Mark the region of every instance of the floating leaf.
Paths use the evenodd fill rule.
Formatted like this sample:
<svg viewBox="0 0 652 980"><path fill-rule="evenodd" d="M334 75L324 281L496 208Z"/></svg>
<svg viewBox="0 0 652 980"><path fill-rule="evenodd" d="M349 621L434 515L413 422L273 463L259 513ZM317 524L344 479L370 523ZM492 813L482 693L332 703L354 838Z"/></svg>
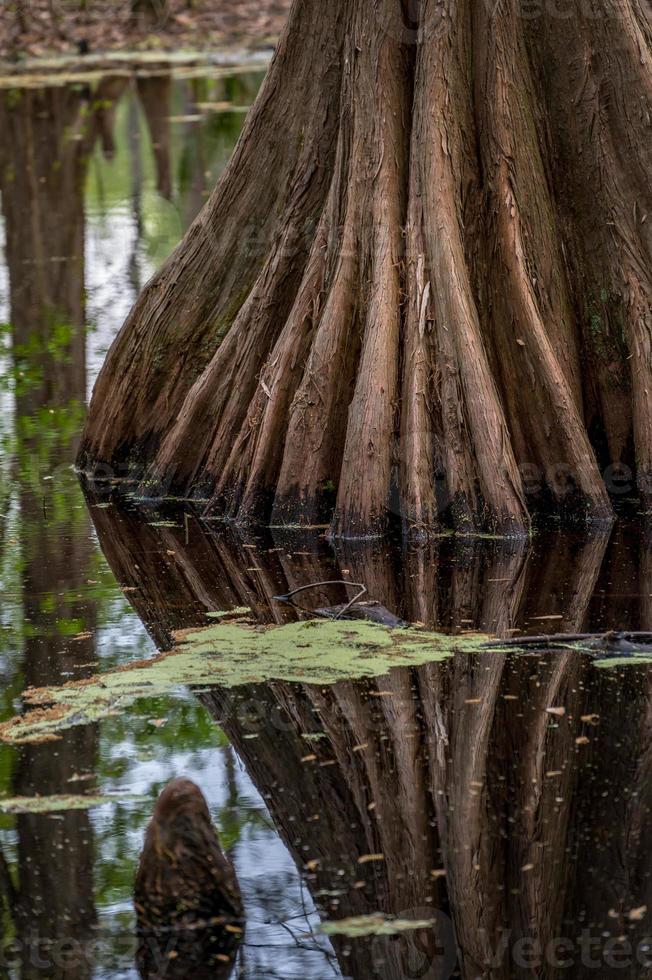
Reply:
<svg viewBox="0 0 652 980"><path fill-rule="evenodd" d="M643 920L647 912L647 906L644 905L637 908L631 909L627 914L629 920L634 922L638 922Z"/></svg>
<svg viewBox="0 0 652 980"><path fill-rule="evenodd" d="M392 936L407 932L433 928L436 924L436 920L432 919L415 920L393 919L379 913L371 915L346 918L338 921L322 923L319 930L322 934L330 936L342 936L353 939L361 938L369 936Z"/></svg>
<svg viewBox="0 0 652 980"><path fill-rule="evenodd" d="M249 615L252 610L248 607L237 607L227 610L210 612L206 613L207 618L215 620L222 621L243 617Z"/></svg>

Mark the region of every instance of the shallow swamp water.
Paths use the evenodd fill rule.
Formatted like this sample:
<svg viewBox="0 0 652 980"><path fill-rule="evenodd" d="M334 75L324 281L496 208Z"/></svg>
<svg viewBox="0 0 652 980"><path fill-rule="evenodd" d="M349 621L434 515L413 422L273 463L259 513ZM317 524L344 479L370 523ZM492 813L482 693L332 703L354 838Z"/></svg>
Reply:
<svg viewBox="0 0 652 980"><path fill-rule="evenodd" d="M72 466L86 402L103 357L142 285L181 238L226 164L261 79L260 71L215 72L202 77L117 75L82 83L0 90L0 185L1 192L0 335L0 722L30 712L24 690L84 680L169 649L173 632L207 626L215 612L245 607L256 622L281 626L310 616L274 599L313 581L361 582L386 614L452 636L452 656L386 670L381 676L321 676L313 683L262 675L255 661L234 687L173 676L91 720L75 718L52 738L22 741L5 728L0 746L0 977L136 978L133 881L146 825L159 791L174 776L188 776L200 786L240 883L248 921L232 975L245 978L379 978L652 977L652 683L646 660L600 662L592 652L541 647L498 651L471 646L476 633L500 636L652 629L652 536L632 512L599 536L546 530L523 542L448 538L410 549L393 540L330 547L321 530L238 533L192 514L118 499L110 486L83 490ZM345 604L353 589L335 584L301 596L309 609Z"/></svg>

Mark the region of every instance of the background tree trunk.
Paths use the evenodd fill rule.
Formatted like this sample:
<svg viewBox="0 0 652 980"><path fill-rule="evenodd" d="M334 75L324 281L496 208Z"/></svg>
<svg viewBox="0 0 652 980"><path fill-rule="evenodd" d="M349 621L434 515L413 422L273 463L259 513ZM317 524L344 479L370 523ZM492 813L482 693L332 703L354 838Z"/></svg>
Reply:
<svg viewBox="0 0 652 980"><path fill-rule="evenodd" d="M134 17L157 27L162 27L165 23L169 15L169 0L131 0L131 10Z"/></svg>
<svg viewBox="0 0 652 980"><path fill-rule="evenodd" d="M597 524L612 521L608 467L627 466L647 510L652 502L652 188L652 38L650 21L638 0L589 0L567 17L543 7L523 17L518 0L421 0L417 3L295 0L285 34L226 174L180 246L143 293L111 351L97 385L80 459L85 469L100 461L167 492L210 498L210 510L241 522L318 523L332 520L332 534L346 538L381 533L393 511L419 536L436 531L444 521L465 532L523 533L535 508L551 508Z"/></svg>

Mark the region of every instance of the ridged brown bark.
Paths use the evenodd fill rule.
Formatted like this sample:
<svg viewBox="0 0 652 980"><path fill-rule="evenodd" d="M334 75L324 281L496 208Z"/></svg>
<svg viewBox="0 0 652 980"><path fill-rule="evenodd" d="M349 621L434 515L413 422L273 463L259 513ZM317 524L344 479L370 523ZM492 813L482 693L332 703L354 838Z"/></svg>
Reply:
<svg viewBox="0 0 652 980"><path fill-rule="evenodd" d="M180 247L146 288L112 349L96 387L80 460L83 469L102 462L168 494L209 498L209 511L242 523L306 524L330 522L334 537L364 537L382 532L393 513L416 535L436 533L447 523L462 532L524 533L536 508L551 508L596 524L611 522L610 467L628 467L647 509L652 495L652 278L651 202L652 28L640 0L591 0L570 11L512 0L332 1L296 0L278 51L227 172Z"/></svg>

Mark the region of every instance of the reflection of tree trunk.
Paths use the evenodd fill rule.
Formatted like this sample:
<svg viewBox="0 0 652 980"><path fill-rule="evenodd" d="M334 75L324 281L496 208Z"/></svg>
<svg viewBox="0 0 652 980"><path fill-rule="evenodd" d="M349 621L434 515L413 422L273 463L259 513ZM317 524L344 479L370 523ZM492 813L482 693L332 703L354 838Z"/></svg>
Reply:
<svg viewBox="0 0 652 980"><path fill-rule="evenodd" d="M97 95L92 120L91 142L95 137L96 133L105 159L112 160L115 154L116 147L114 133L115 120L117 104L125 87L125 79L119 76L103 78Z"/></svg>
<svg viewBox="0 0 652 980"><path fill-rule="evenodd" d="M579 632L586 624L590 600L594 593L610 539L608 534L598 534L587 537L557 536L542 540L542 560L530 564L528 577L525 586L525 601L522 608L519 623L526 631L538 633L552 626L556 632Z"/></svg>
<svg viewBox="0 0 652 980"><path fill-rule="evenodd" d="M157 191L169 202L172 196L171 151L170 122L169 120L172 82L170 74L153 77L139 77L136 84L139 99L142 105L150 135L155 162L157 179Z"/></svg>
<svg viewBox="0 0 652 980"><path fill-rule="evenodd" d="M14 348L18 357L17 369L25 367L38 374L39 387L32 399L35 409L47 403L63 405L85 391L84 224L83 195L88 156L99 134L105 134L112 115L104 102L117 100L125 81L107 77L94 93L80 94L65 86L43 90L23 90L17 102L6 94L0 97L0 128L7 146L11 146L11 159L5 150L0 178L6 229L6 247L10 278L10 299ZM29 387L34 378L25 378L26 400L19 408L31 412ZM87 112L91 97L98 107L97 114Z"/></svg>
<svg viewBox="0 0 652 980"><path fill-rule="evenodd" d="M135 236L128 266L130 283L134 289L134 301L141 287L140 268L140 251L143 234L142 198L143 180L142 146L138 108L134 93L130 92L128 99L128 109L127 120L131 183L132 218L135 230Z"/></svg>
<svg viewBox="0 0 652 980"><path fill-rule="evenodd" d="M639 539L640 571L638 582L641 599L639 628L645 631L652 631L652 591L650 587L652 580L652 530L647 528L645 532Z"/></svg>
<svg viewBox="0 0 652 980"><path fill-rule="evenodd" d="M54 980L83 980L92 976L92 965L83 951L71 954L67 968L57 963L56 951L64 939L73 943L90 944L96 921L93 881L94 847L92 825L87 811L71 811L54 815L22 814L17 817L19 889L16 913L16 930L19 938L24 945L21 976L26 980L46 975ZM71 784L70 777L92 775L97 747L97 727L89 726L64 735L62 742L22 747L14 779L14 791L17 795L92 792L93 779ZM48 971L36 966L39 960L50 964Z"/></svg>
<svg viewBox="0 0 652 980"><path fill-rule="evenodd" d="M181 197L184 204L183 222L185 227L189 227L205 203L207 183L206 166L206 154L204 148L204 128L193 121L187 123L185 127L183 158L185 166L187 184ZM191 79L186 82L183 88L184 96L184 115L191 116L197 111L197 102L206 101L207 83L205 79ZM224 79L218 77L213 83L216 92L224 88Z"/></svg>
<svg viewBox="0 0 652 980"><path fill-rule="evenodd" d="M652 729L652 702L649 676L644 672L628 671L615 676L612 672L599 674L592 687L589 710L600 716L596 726L585 726L592 742L584 749L583 764L588 777L579 781L575 804L576 845L571 855L572 871L566 896L566 920L574 925L573 939L590 928L592 936L621 937L631 946L631 955L620 955L620 963L603 962L599 971L601 977L643 978L650 975L637 960L637 949L650 934L650 914L652 910L652 884L650 876L650 844L652 840L652 758L650 748ZM576 975L585 979L596 975L596 944ZM647 914L639 913L630 918L630 912L647 907Z"/></svg>
<svg viewBox="0 0 652 980"><path fill-rule="evenodd" d="M314 690L296 691L284 685L244 690L241 697L226 698L218 692L202 695L202 700L221 723L245 763L250 776L266 798L276 825L302 871L310 864L309 884L316 891L326 890L321 906L330 918L384 911L390 913L406 912L433 901L438 886L429 876L434 830L429 827L415 839L412 822L405 824L408 800L395 796L400 789L396 735L385 726L373 683L370 687L342 685L314 701ZM369 976L369 950L355 947L345 961L347 974L361 979ZM427 824L428 800L421 780L414 817ZM245 738L252 730L247 723L247 709L256 704L256 740ZM327 732L327 737L311 743L301 736L317 729ZM349 943L335 940L335 947L343 952ZM275 784L284 787L279 796L269 789ZM383 975L398 980L400 973ZM371 716L378 712L378 718L370 725Z"/></svg>
<svg viewBox="0 0 652 980"><path fill-rule="evenodd" d="M61 403L83 389L85 377L84 298L83 285L84 239L83 184L85 165L82 145L85 125L78 94L63 87L54 90L24 91L16 105L9 106L7 100L0 99L0 127L12 150L12 166L4 168L0 177L6 226L7 258L10 275L10 296L14 350L27 348L30 338L37 339L39 360L27 366L42 372L43 383L33 401L41 405L51 401ZM64 350L52 356L48 350L56 341L57 335ZM64 328L65 333L57 334L57 327ZM19 407L29 412L30 404Z"/></svg>
<svg viewBox="0 0 652 980"><path fill-rule="evenodd" d="M440 761L432 761L433 785L442 850L440 857L435 830L420 836L415 854L412 807L428 816L428 795L419 776L405 768L397 780L397 766L403 750L397 739L409 742L413 731L398 730L369 695L381 688L387 703L396 703L395 683L409 683L410 671L397 671L376 686L368 683L336 685L331 691L249 689L226 699L217 693L203 697L237 748L300 867L307 859L320 861L311 883L316 892L336 888L341 892L336 906L324 910L333 918L374 909L401 915L416 908L452 907L465 978L526 976L510 962L516 942L531 936L544 951L557 937L569 935L562 916L567 901L570 915L579 907L573 894L577 845L586 849L580 864L606 883L620 874L621 861L648 889L647 879L640 878L649 863L649 840L635 824L647 811L639 801L627 803L627 794L616 794L621 801L607 823L619 839L630 840L630 846L605 854L595 870L597 852L604 842L592 809L575 821L575 802L595 781L595 767L590 769L575 742L583 727L579 715L586 710L599 712L611 697L582 659L560 687L565 658L553 655L536 689L530 661L516 658L489 674L487 661L473 666L474 683L457 693L469 666L464 657L451 667L441 666L440 711L428 712L421 698L426 743L419 734L418 751L422 758L426 744ZM354 955L346 959L348 975L366 980L370 975L367 949L354 947ZM434 884L420 869L445 867L448 898L433 891ZM358 854L376 849L385 856L370 872L360 870ZM627 744L637 758L643 734L629 719L619 730L632 732ZM568 710L564 721L545 713L552 690ZM300 735L314 731L316 718L328 737L306 747ZM257 704L256 740L249 740L246 717L252 703ZM490 967L504 930L512 930L509 948ZM536 976L558 977L560 970L553 961L540 963ZM645 904L646 892L631 892L624 908ZM598 766L605 782L611 779L612 765ZM445 731L441 722L441 708L454 722ZM363 887L353 887L355 877L365 882ZM622 785L637 785L629 775ZM579 887L583 897L592 888ZM599 903L605 915L608 903Z"/></svg>
<svg viewBox="0 0 652 980"><path fill-rule="evenodd" d="M488 951L486 944L496 932L496 903L488 900L480 884L481 874L498 882L503 875L500 860L485 833L488 742L504 668L503 659L485 655L479 658L457 657L454 666L426 666L418 671L428 744L431 784L442 848L443 864L447 871L448 894L453 908L463 908L466 914L456 917L457 940L463 955L477 967L485 961Z"/></svg>
<svg viewBox="0 0 652 980"><path fill-rule="evenodd" d="M568 808L560 806L554 815L554 791L570 801L572 768L565 764L575 745L565 737L550 735L552 717L546 709L561 707L578 717L581 700L579 678L580 660L575 654L551 657L548 668L538 668L526 657L506 665L503 658L485 654L479 657L456 657L454 664L421 668L421 690L430 734L433 789L448 870L449 894L453 907L465 913L456 917L458 940L467 968L472 972L486 962L499 927L508 925L526 935L529 928L546 943L561 923L559 893L551 884L558 873L567 830ZM564 613L568 629L578 628L574 617L583 615L593 590L606 542L589 538L583 549L576 549L576 565L564 570L574 584L565 597L570 606ZM513 854L506 855L496 848L494 837L487 834L487 818L498 830L510 805L517 815L509 829ZM512 576L497 573L503 596L519 596L512 586L516 580L526 604L531 600L521 573L522 563L517 554ZM507 893L496 887L511 874L523 879L514 908ZM548 579L545 567L539 579L543 590L535 601L549 602ZM518 601L508 617L497 614L504 630L518 615ZM546 771L559 771L558 783L545 782ZM558 566L554 554L547 567ZM496 570L506 573L508 564Z"/></svg>
<svg viewBox="0 0 652 980"><path fill-rule="evenodd" d="M69 88L22 92L17 105L0 98L0 129L11 146L11 169L5 162L0 178L6 226L16 393L16 458L23 475L20 490L24 620L38 628L25 639L23 671L27 685L58 684L69 678L88 676L95 671L94 611L87 597L92 551L89 523L69 506L62 483L78 448L74 412L85 403L86 383L84 284L84 183L88 156L98 134L107 146L112 113L106 102L119 96L124 82L107 79L96 92L97 116L87 114L87 100ZM23 813L17 817L19 880L15 927L23 944L22 977L91 977L91 965L83 956L69 957L67 966L37 967L38 959L51 960L54 945L65 939L89 942L96 919L92 879L93 839L88 812L75 811L49 816ZM27 796L90 791L98 741L95 725L69 731L60 741L22 746L14 776L14 793ZM70 413L69 432L60 419L52 425L50 412ZM87 630L76 639L70 636L77 621L84 622ZM55 475L53 482L42 483L43 474Z"/></svg>
<svg viewBox="0 0 652 980"><path fill-rule="evenodd" d="M652 629L652 552L649 547L652 540L650 529L618 523L611 536L611 544L602 566L587 628L592 631L597 623L609 622L614 628Z"/></svg>
<svg viewBox="0 0 652 980"><path fill-rule="evenodd" d="M628 924L607 914L652 904L649 887L650 704L648 674L633 667L625 682L618 673L601 674L586 657L567 653L502 656L494 651L413 670L401 669L373 682L343 682L327 688L278 684L201 694L205 703L227 733L268 805L280 833L330 918L380 911L396 914L427 908L449 909L455 922L464 980L533 975L513 961L515 943L530 936L542 946L581 927L581 918L602 924L616 937ZM411 552L401 580L395 556L356 547L340 554L340 568L325 543L284 534L275 542L263 537L244 542L192 526L188 546L182 529L154 529L108 510L95 511L99 537L120 580L139 589L128 595L149 623L170 624L170 608L177 627L202 623L206 610L247 604L269 621L276 610L270 596L311 580L343 576L374 583L374 597L396 612L420 610L423 621L458 622L463 610L473 618L469 626L492 622L502 631L535 615L561 615L548 626L578 629L585 623L608 542L602 537L579 540L563 551L563 538L535 553L483 543L470 550L431 544ZM378 945L334 941L347 974L359 980L405 976L406 964L377 964ZM542 979L570 975L554 965L554 948L534 971ZM652 592L645 555L641 557L640 580ZM580 719L595 714L603 717L599 729ZM503 930L513 930L505 951L499 949ZM636 936L643 934L649 918L635 925ZM384 858L360 864L359 858L374 854ZM580 953L576 947L573 962L581 976ZM444 868L445 879L429 874ZM161 576L161 556L169 554Z"/></svg>
<svg viewBox="0 0 652 980"><path fill-rule="evenodd" d="M93 601L89 600L87 582L91 567L92 546L87 519L71 517L74 523L44 517L41 496L27 487L21 494L21 514L23 541L23 600L25 621L38 624L38 635L25 638L23 675L28 686L61 683L68 678L89 676L97 670L93 635L95 624ZM87 811L69 811L53 816L26 814L17 816L19 883L19 896L16 925L22 942L34 941L44 962L51 958L52 948L64 938L89 943L95 923L93 880L93 833ZM92 724L66 732L60 741L21 746L14 776L14 793L25 796L93 792L98 728ZM91 963L75 957L68 969L52 970L47 976L80 980L91 975ZM89 635L75 640L61 633L66 623L81 621ZM43 975L43 970L34 968L25 949L22 976L26 979ZM54 606L48 614L43 611L43 603L52 596ZM73 459L74 446L67 446L68 466ZM83 389L68 395L83 398Z"/></svg>

